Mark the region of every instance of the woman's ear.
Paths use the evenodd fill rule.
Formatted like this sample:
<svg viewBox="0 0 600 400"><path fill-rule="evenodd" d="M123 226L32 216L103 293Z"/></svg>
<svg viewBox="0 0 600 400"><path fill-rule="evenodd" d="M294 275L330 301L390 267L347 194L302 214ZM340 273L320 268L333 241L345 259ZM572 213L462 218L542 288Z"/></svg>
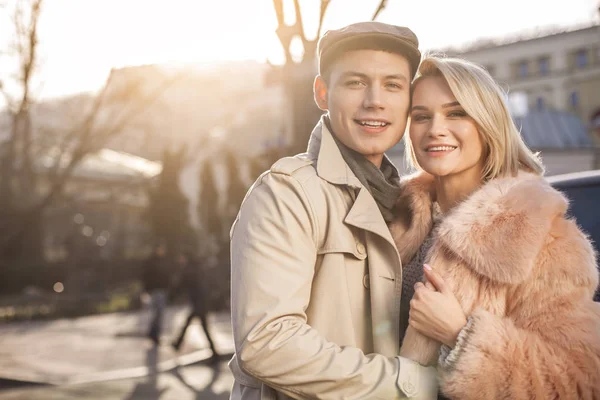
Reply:
<svg viewBox="0 0 600 400"><path fill-rule="evenodd" d="M327 84L323 78L319 75L315 78L313 91L314 93L314 99L318 107L323 111L328 111L327 96L328 91Z"/></svg>

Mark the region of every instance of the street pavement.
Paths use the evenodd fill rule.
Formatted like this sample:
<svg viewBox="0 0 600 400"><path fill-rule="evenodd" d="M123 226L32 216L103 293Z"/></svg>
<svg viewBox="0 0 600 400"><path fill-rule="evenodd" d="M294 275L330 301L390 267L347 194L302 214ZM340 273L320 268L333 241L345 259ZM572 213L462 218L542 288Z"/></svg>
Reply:
<svg viewBox="0 0 600 400"><path fill-rule="evenodd" d="M0 399L5 400L74 400L78 399L101 400L228 400L233 378L227 366L227 361L223 361L216 367L200 364L183 367L159 374L151 374L145 377L79 384L55 386L11 389L0 391Z"/></svg>
<svg viewBox="0 0 600 400"><path fill-rule="evenodd" d="M224 355L218 365L212 367L207 360L212 354L208 347L208 343L197 320L189 327L181 351L177 354L169 345L187 317L188 308L180 306L174 306L167 309L161 346L155 347L145 336L149 321L149 314L147 310L137 312L106 314L73 319L11 323L0 327L0 399L209 399L227 399L233 379L226 364L233 350L233 343L228 313L209 314L209 326L217 348Z"/></svg>

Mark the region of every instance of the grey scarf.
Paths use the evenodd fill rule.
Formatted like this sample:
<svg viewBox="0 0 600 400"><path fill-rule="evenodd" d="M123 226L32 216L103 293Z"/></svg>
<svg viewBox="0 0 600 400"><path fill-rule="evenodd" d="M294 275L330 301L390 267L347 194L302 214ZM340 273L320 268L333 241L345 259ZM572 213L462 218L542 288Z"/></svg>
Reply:
<svg viewBox="0 0 600 400"><path fill-rule="evenodd" d="M385 156L383 159L381 168L377 168L374 164L361 154L347 147L337 139L331 128L328 120L326 120L329 129L346 163L364 187L367 188L375 200L384 219L388 223L392 221L394 217L393 210L401 191L399 184L399 178L397 170Z"/></svg>

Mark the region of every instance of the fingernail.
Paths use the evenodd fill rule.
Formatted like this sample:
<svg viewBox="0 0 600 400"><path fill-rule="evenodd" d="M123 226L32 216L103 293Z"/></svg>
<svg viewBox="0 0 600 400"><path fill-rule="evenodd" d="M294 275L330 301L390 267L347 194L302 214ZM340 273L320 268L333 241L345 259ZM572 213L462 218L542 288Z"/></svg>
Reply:
<svg viewBox="0 0 600 400"><path fill-rule="evenodd" d="M430 265L426 264L424 264L424 268L429 271L432 271L432 267Z"/></svg>

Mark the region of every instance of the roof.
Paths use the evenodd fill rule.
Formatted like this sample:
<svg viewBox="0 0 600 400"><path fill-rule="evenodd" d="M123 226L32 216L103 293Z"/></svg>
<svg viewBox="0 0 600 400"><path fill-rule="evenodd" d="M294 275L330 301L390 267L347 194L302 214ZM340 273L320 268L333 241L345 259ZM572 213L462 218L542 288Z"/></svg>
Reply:
<svg viewBox="0 0 600 400"><path fill-rule="evenodd" d="M499 37L483 37L459 46L450 46L438 49L433 49L434 52L439 53L459 55L464 55L482 50L514 45L541 39L553 38L559 35L578 33L588 30L592 31L600 26L599 22L591 21L580 24L576 24L571 26L557 26L553 25L544 27L534 27L536 28L521 31Z"/></svg>
<svg viewBox="0 0 600 400"><path fill-rule="evenodd" d="M592 142L586 127L579 117L573 114L564 112L549 110L536 110L527 112L524 116L514 117L515 122L528 146L534 149L579 149L592 147Z"/></svg>
<svg viewBox="0 0 600 400"><path fill-rule="evenodd" d="M158 175L162 169L162 164L147 159L130 154L109 149L104 148L96 153L88 155L79 165L74 171L76 176L84 176L92 178L107 179L107 180L116 179L128 180L132 178L150 178Z"/></svg>
<svg viewBox="0 0 600 400"><path fill-rule="evenodd" d="M134 155L105 148L104 148L95 153L89 154L75 167L72 175L75 177L111 181L124 181L129 182L132 180L151 178L160 174L162 167L161 163L145 159ZM57 149L53 149L40 158L40 163L43 167L48 168L54 164L55 158L60 153ZM68 153L62 160L62 167L66 166L70 161Z"/></svg>

